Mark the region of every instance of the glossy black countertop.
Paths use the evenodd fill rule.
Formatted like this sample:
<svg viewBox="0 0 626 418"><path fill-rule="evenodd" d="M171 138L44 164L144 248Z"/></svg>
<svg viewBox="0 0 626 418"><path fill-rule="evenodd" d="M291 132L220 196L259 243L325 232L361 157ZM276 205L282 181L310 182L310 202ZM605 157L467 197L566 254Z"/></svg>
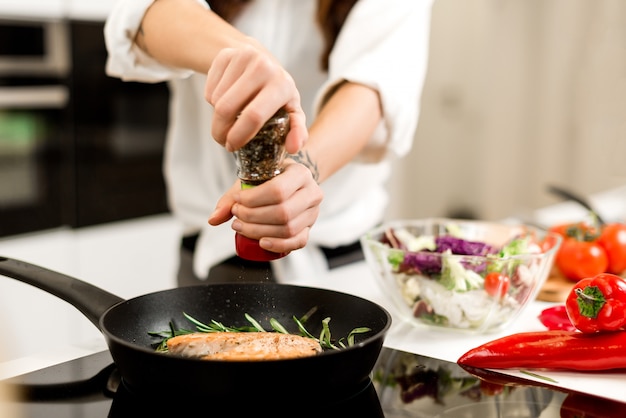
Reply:
<svg viewBox="0 0 626 418"><path fill-rule="evenodd" d="M626 416L626 404L561 389L485 370L468 371L453 363L384 347L369 380L343 394L329 394L319 399L304 393L297 399L284 399L280 393L264 402L248 403L246 393L236 394L230 399L154 399L136 396L129 392L120 380L108 350L5 380L6 384L13 385L22 398L14 404L24 418L58 418L65 417L88 418L146 416L194 413L209 417L236 417L262 413L277 417L394 417L533 417L537 418L558 417L600 417L605 418ZM164 386L177 383L164 381Z"/></svg>

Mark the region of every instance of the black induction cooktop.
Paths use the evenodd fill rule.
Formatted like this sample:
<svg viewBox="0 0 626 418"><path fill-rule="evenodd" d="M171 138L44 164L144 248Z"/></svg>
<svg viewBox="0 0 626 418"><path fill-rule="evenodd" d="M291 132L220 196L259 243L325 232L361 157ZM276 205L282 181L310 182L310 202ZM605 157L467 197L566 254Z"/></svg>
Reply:
<svg viewBox="0 0 626 418"><path fill-rule="evenodd" d="M626 416L626 404L572 392L484 370L466 370L453 363L383 347L369 380L341 393L329 393L323 396L302 393L296 398L283 396L278 392L273 396L261 401L250 401L254 388L248 393L233 394L232 398L208 398L197 399L139 396L128 391L119 376L108 351L98 353L6 380L6 384L15 385L21 399L16 402L22 418L56 418L149 417L153 416L180 417L191 415L205 417L250 417L263 415L275 417L373 417L451 417L455 418L476 417L533 417L537 418L560 417L592 417L605 418ZM175 385L177 382L163 381L163 385Z"/></svg>

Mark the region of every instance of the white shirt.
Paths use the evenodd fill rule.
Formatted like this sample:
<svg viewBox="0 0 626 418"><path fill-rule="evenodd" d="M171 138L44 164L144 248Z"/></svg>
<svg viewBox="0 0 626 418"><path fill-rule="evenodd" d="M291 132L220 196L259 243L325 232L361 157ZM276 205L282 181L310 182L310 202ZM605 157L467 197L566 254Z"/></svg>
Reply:
<svg viewBox="0 0 626 418"><path fill-rule="evenodd" d="M320 57L323 41L315 22L316 0L254 0L233 23L240 31L256 39L272 52L296 81L308 122L314 119L323 96L337 83L346 80L370 86L379 91L383 109L383 121L367 147L356 160L343 168L322 184L324 196L318 219L311 229L308 246L272 263L280 281L295 281L303 275L322 274L328 269L318 246L333 247L352 243L382 220L388 201L386 185L394 158L405 155L410 149L417 124L421 91L426 70L432 0L358 0L347 18L330 57L329 72L320 69ZM227 223L217 227L208 225L207 220L217 201L236 180L235 159L211 138L212 107L203 99L205 75L162 65L143 53L133 42L142 17L153 0L118 0L106 23L105 35L109 56L106 69L108 74L127 80L150 82L168 81L171 93L170 118L165 152L164 169L171 212L182 221L186 233L201 232L194 258L194 270L199 277L206 277L210 267L234 254L234 232ZM195 0L207 7L205 0Z"/></svg>

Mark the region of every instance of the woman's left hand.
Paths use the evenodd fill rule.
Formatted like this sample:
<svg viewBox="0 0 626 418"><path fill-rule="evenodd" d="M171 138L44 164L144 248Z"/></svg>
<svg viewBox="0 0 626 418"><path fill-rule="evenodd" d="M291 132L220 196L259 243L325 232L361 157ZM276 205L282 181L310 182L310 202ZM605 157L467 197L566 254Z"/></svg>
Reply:
<svg viewBox="0 0 626 418"><path fill-rule="evenodd" d="M308 168L301 164L287 161L286 169L278 176L252 189L241 190L239 180L230 189L218 202L208 221L212 225L220 225L235 216L232 226L233 230L250 238L259 240L262 248L275 252L290 252L304 247L308 241L310 229L317 219L323 197L322 189L316 182Z"/></svg>

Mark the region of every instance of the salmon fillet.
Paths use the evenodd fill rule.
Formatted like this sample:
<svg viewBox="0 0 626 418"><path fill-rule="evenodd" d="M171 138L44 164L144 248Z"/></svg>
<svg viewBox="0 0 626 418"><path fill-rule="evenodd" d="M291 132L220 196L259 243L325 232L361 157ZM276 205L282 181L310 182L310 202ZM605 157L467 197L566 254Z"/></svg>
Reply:
<svg viewBox="0 0 626 418"><path fill-rule="evenodd" d="M296 335L271 332L223 332L207 333L199 332L173 337L167 341L168 353L184 357L209 360L253 361L298 358L316 355L322 351L319 342L313 339Z"/></svg>

